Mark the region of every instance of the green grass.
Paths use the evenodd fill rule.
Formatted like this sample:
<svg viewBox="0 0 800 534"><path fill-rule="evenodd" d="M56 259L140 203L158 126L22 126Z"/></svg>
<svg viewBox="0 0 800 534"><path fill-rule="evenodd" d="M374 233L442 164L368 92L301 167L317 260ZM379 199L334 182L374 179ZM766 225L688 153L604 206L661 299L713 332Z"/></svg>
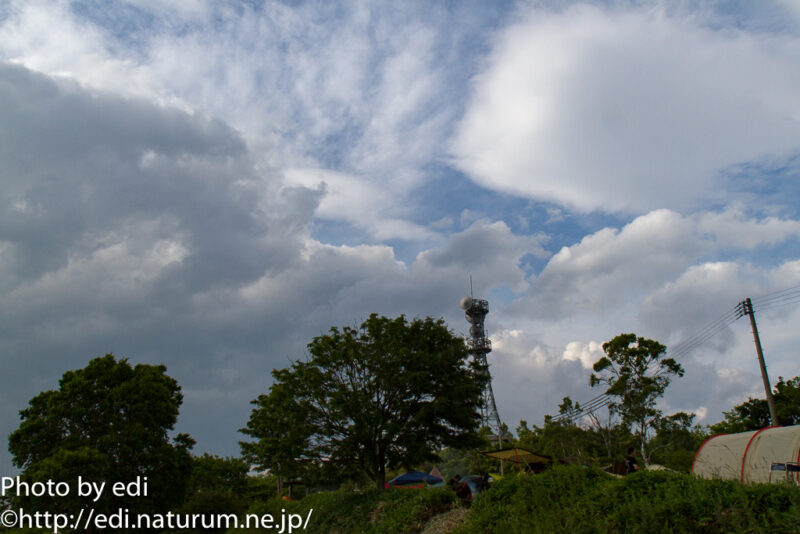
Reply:
<svg viewBox="0 0 800 534"><path fill-rule="evenodd" d="M539 475L509 475L475 500L466 519L451 534L520 533L643 533L800 533L800 488L786 485L742 485L736 482L698 479L686 474L661 471L647 471L621 478L614 478L597 470L569 466L555 468ZM431 518L459 505L448 489L391 491L338 491L315 494L298 501L287 502L274 499L251 508L250 513L280 515L282 510L306 516L309 509L314 510L306 532L347 534L352 533L421 533ZM248 532L277 532L273 529Z"/></svg>
<svg viewBox="0 0 800 534"><path fill-rule="evenodd" d="M342 491L324 492L311 495L297 501L282 501L275 498L251 508L248 512L261 515L268 513L278 518L283 512L299 514L305 519L309 509L313 510L306 532L323 533L379 533L383 532L402 533L420 533L430 518L451 508L456 500L454 494L446 489L426 489L424 490L368 490L360 492ZM269 532L274 534L277 530L265 530L255 529L245 530L235 529L228 532L244 533ZM299 529L294 532L304 532Z"/></svg>
<svg viewBox="0 0 800 534"><path fill-rule="evenodd" d="M743 485L735 482L701 480L688 475L664 471L642 472L619 479L610 477L598 471L575 467L558 467L538 476L511 476L501 481L473 504L469 521L453 532L459 534L494 532L514 533L563 532L572 534L625 532L632 533L792 533L800 531L800 489L791 486Z"/></svg>

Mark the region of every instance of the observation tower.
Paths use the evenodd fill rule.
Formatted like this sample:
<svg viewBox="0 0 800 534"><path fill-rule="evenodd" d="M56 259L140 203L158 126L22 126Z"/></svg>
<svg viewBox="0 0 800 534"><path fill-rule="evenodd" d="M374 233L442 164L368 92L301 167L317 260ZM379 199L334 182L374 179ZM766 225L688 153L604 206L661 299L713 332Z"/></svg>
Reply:
<svg viewBox="0 0 800 534"><path fill-rule="evenodd" d="M504 437L502 425L497 409L492 387L487 355L492 350L491 343L486 334L484 324L486 316L489 310L488 300L476 299L470 296L464 296L460 302L460 306L465 312L466 319L471 325L469 333L468 346L475 362L479 364L486 374L486 384L483 394L483 401L481 407L481 426L488 426L499 445Z"/></svg>

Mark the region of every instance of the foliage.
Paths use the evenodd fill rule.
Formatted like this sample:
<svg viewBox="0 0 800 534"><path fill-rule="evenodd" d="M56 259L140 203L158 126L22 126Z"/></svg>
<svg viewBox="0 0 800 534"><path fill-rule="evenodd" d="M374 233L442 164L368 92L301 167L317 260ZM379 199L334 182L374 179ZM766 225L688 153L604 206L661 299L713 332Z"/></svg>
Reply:
<svg viewBox="0 0 800 534"><path fill-rule="evenodd" d="M203 489L191 495L181 507L175 512L186 516L205 515L234 515L241 518L247 510L249 503L240 496L222 489ZM177 531L181 534L219 533L226 531L225 527L203 529L205 528L200 528Z"/></svg>
<svg viewBox="0 0 800 534"><path fill-rule="evenodd" d="M451 333L442 320L416 319L409 323L403 316L393 319L373 315L358 328L331 328L328 334L316 337L308 346L310 357L306 362L296 362L288 368L273 371L274 382L268 394L259 396L244 433L257 441L240 443L245 458L258 467L286 477L303 477L306 481L347 477L354 469L369 477L379 488L383 488L387 469L412 466L436 459L435 451L447 446L466 447L477 445L478 409L484 384L479 368L467 364L469 353L464 341Z"/></svg>
<svg viewBox="0 0 800 534"><path fill-rule="evenodd" d="M624 455L625 447L633 440L628 428L621 424L613 424L613 413L610 417L606 425L601 422L598 414L592 414L591 425L587 426L568 419L553 420L552 416L546 415L544 426L529 428L527 422L523 420L517 428L517 443L520 447L551 456L555 459L573 463L604 465L619 459ZM559 407L559 413L564 414L580 409L580 405L573 402L570 397L564 397Z"/></svg>
<svg viewBox="0 0 800 534"><path fill-rule="evenodd" d="M438 467L445 480L449 480L457 475L463 476L472 473L472 465L477 451L471 451L463 449L459 449L448 447L439 452L440 461Z"/></svg>
<svg viewBox="0 0 800 534"><path fill-rule="evenodd" d="M743 485L733 481L703 480L685 474L660 471L644 471L621 478L614 478L597 470L571 466L558 466L540 475L505 477L473 503L468 521L452 533L459 534L491 532L570 533L606 533L629 532L666 533L796 533L800 517L800 495L794 487L779 485Z"/></svg>
<svg viewBox="0 0 800 534"><path fill-rule="evenodd" d="M523 420L517 428L518 438L515 445L567 462L601 467L621 461L625 456L627 447L635 438L624 425L617 425L609 430L600 431L594 426L585 426L564 422L555 422L547 418L544 426L529 428L527 422ZM689 472L697 448L708 436L707 427L691 426L694 415L680 412L672 416L661 418L658 422L655 437L648 442L652 462L656 463L677 471Z"/></svg>
<svg viewBox="0 0 800 534"><path fill-rule="evenodd" d="M300 514L304 520L308 517L309 511L313 509L306 532L329 532L363 534L390 532L405 533L420 533L430 518L455 506L455 495L448 489L400 490L382 491L373 489L360 492L342 491L325 492L313 494L298 501L285 501L276 498L253 506L247 513L259 515L269 514L278 519L284 514ZM231 529L230 533L245 533L276 532L276 530L256 529Z"/></svg>
<svg viewBox="0 0 800 534"><path fill-rule="evenodd" d="M245 434L258 440L254 442L239 442L244 457L250 464L263 471L269 471L279 477L296 478L304 474L310 475L313 471L313 466L309 465L308 450L312 445L311 438L316 430L310 420L310 402L294 394L294 387L304 392L301 378L294 376L290 369L272 371L276 381L271 387L268 395L261 395L253 402L257 407L253 409L246 428L240 431ZM278 380L292 380L284 383ZM300 374L305 370L301 367ZM315 385L309 384L309 388Z"/></svg>
<svg viewBox="0 0 800 534"><path fill-rule="evenodd" d="M201 456L192 457L192 469L189 487L189 494L203 490L226 490L238 495L245 495L247 491L249 466L243 459L231 457L221 457L205 453Z"/></svg>
<svg viewBox="0 0 800 534"><path fill-rule="evenodd" d="M276 495L277 491L277 476L266 474L258 474L256 475L249 475L246 480L246 494L248 502L256 502L266 500Z"/></svg>
<svg viewBox="0 0 800 534"><path fill-rule="evenodd" d="M567 533L571 534L631 532L666 533L792 533L800 520L800 495L794 487L779 485L743 485L733 481L705 480L678 473L659 471L645 471L621 478L614 478L598 470L574 466L557 466L539 475L508 475L474 500L465 523L452 532L458 534L493 532ZM406 533L421 532L432 518L457 506L453 493L445 489L383 491L371 490L360 492L338 491L313 494L299 501L272 500L251 507L248 513L278 517L283 513L299 514L304 520L312 509L307 532L367 533L390 532ZM234 529L236 533L269 531Z"/></svg>
<svg viewBox="0 0 800 534"><path fill-rule="evenodd" d="M231 514L241 517L246 511L252 500L250 493L250 479L248 475L249 467L245 461L239 458L228 457L224 458L205 453L201 456L192 458L192 469L189 484L188 496L185 501L175 512L186 515L205 514ZM210 533L224 532L225 528L207 529L199 529L181 530L179 534ZM274 489L268 495L274 494Z"/></svg>
<svg viewBox="0 0 800 534"><path fill-rule="evenodd" d="M649 459L646 448L648 432L656 426L662 413L656 408L656 402L664 393L671 380L670 375L683 376L684 370L673 358L665 358L666 347L658 342L631 334L621 334L603 344L604 356L594 364L590 380L591 386L606 385L606 395L616 398L608 407L621 416L623 425L634 427L634 433L639 437L643 459L647 463Z"/></svg>
<svg viewBox="0 0 800 534"><path fill-rule="evenodd" d="M730 411L723 412L725 417L723 421L711 427L713 433L735 433L761 429L771 425L768 405L766 400L750 398L743 403L736 406ZM780 377L773 391L773 395L775 403L777 416L780 424L785 425L791 425L800 424L800 376L787 381Z"/></svg>
<svg viewBox="0 0 800 534"><path fill-rule="evenodd" d="M624 425L611 409L607 408L608 417L604 419L600 410L588 414L589 426L591 430L602 444L605 455L603 463L613 462L617 461L620 457L626 455L626 449L634 440L629 428Z"/></svg>
<svg viewBox="0 0 800 534"><path fill-rule="evenodd" d="M657 422L656 435L647 446L651 452L651 460L655 463L663 465L675 470L690 473L695 454L702 443L709 437L708 428L693 424L696 415L679 412L670 416L662 418Z"/></svg>
<svg viewBox="0 0 800 534"><path fill-rule="evenodd" d="M124 359L118 361L110 354L91 361L84 369L65 372L60 381L58 390L45 391L30 400L29 406L20 412L22 423L9 437L9 449L23 479L29 481L63 481L70 485L71 491L68 497L15 498L15 505L55 512L72 512L86 504L86 499L77 496L77 482L79 475L86 481L107 483L103 496L90 506L98 513L108 513L121 507L142 513L167 510L183 501L191 469L190 449L194 441L183 433L170 440L168 432L174 428L182 398L180 388L174 379L166 375L166 367L140 364L133 367ZM109 489L114 482L134 482L139 477L147 477L148 497L115 497Z"/></svg>
<svg viewBox="0 0 800 534"><path fill-rule="evenodd" d="M548 419L542 428L534 425L533 429L528 428L527 421L521 421L517 429L518 438L517 443L520 447L542 454L550 456L557 460L563 460L581 463L594 462L598 457L603 456L603 452L600 448L600 440L594 432L569 422L554 422Z"/></svg>
<svg viewBox="0 0 800 534"><path fill-rule="evenodd" d="M497 459L484 456L480 452L498 448L494 433L487 425L480 429L478 435L481 441L474 447L469 449L450 447L445 448L438 453L440 460L436 465L446 481L456 476L479 475L501 472L501 462ZM502 427L503 435L511 435L504 423ZM503 440L503 447L513 446L516 442L507 442ZM507 462L504 467L508 469Z"/></svg>

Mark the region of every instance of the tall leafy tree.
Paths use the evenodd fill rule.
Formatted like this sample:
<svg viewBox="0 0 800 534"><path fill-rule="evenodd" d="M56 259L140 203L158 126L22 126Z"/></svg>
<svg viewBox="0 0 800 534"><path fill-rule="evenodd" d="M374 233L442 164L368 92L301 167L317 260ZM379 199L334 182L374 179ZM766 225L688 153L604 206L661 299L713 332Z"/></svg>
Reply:
<svg viewBox="0 0 800 534"><path fill-rule="evenodd" d="M683 376L684 370L674 359L665 357L666 347L659 342L629 333L619 335L603 344L604 356L594 364L590 380L591 387L606 386L605 393L615 399L609 406L611 410L619 414L624 425L631 427L640 440L642 458L646 464L649 460L646 446L649 431L656 428L662 415L661 411L656 408L656 401L663 395L673 376Z"/></svg>
<svg viewBox="0 0 800 534"><path fill-rule="evenodd" d="M173 439L168 434L175 426L182 397L178 383L166 374L166 367L140 364L133 367L125 359L119 360L109 354L90 361L86 368L65 372L59 383L59 389L46 391L31 399L28 406L20 412L22 423L9 437L9 448L15 465L22 469L22 478L31 482L52 480L66 482L71 488L69 496L37 502L38 507L53 512L72 512L89 503L96 512L110 513L120 507L143 513L168 510L182 501L191 471L190 449L194 442L188 435L180 434ZM114 497L110 486L116 482L132 483L139 476L142 483L147 476L147 496ZM76 483L80 475L84 481L107 484L101 498L96 502L78 499Z"/></svg>
<svg viewBox="0 0 800 534"><path fill-rule="evenodd" d="M469 352L463 340L450 332L442 320L389 318L373 314L358 328L331 328L328 334L316 337L308 345L309 358L273 372L274 382L268 394L259 396L247 425L242 432L256 440L241 443L243 454L255 466L285 476L312 479L315 475L334 478L355 470L368 477L380 488L384 486L387 469L412 466L436 459L436 451L448 446L469 447L478 443L479 409L484 385L481 370L469 362Z"/></svg>

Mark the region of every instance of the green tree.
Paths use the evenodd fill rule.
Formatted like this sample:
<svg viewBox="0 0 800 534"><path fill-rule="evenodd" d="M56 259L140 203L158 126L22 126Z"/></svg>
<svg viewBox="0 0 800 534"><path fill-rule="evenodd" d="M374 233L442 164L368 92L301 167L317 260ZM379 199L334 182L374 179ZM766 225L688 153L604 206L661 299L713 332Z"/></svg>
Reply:
<svg viewBox="0 0 800 534"><path fill-rule="evenodd" d="M110 354L93 360L83 369L65 372L59 383L59 389L44 392L31 399L28 407L20 412L22 423L9 437L9 449L23 479L31 482L62 481L70 485L68 497L15 498L15 503L32 509L71 513L89 503L96 512L109 513L121 507L143 513L168 510L183 501L191 470L190 449L194 441L183 433L170 440L168 432L174 428L182 398L180 388L174 379L166 375L166 367L140 364L133 367L125 360L118 360ZM142 484L147 476L147 496L114 497L110 487L116 482L130 483L138 478ZM84 481L106 484L102 497L95 502L77 497L77 480L80 475Z"/></svg>
<svg viewBox="0 0 800 534"><path fill-rule="evenodd" d="M602 449L604 453L603 457L597 459L603 464L613 463L625 454L626 447L630 444L632 437L629 427L626 427L611 409L606 408L607 417L599 409L591 413L587 414L590 429L595 433L602 444Z"/></svg>
<svg viewBox="0 0 800 534"><path fill-rule="evenodd" d="M696 451L699 447L709 436L707 427L693 424L696 416L691 413L679 412L670 416L662 417L657 424L655 437L648 444L652 461L678 471L690 472Z"/></svg>
<svg viewBox="0 0 800 534"><path fill-rule="evenodd" d="M435 451L447 446L468 447L476 444L483 380L481 370L469 363L469 352L463 340L449 331L442 320L416 319L409 323L403 316L393 319L372 314L359 328L331 328L328 334L314 338L308 346L310 357L287 368L273 371L274 382L269 392L253 401L255 407L243 433L256 440L240 443L244 456L254 465L282 476L300 476L311 482L316 475L330 479L346 476L343 470L357 470L383 489L387 469L412 466L437 459Z"/></svg>
<svg viewBox="0 0 800 534"><path fill-rule="evenodd" d="M477 453L473 450L460 449L448 447L439 452L440 461L438 467L446 481L458 475L464 476L474 472L471 468L471 464L474 463L474 458Z"/></svg>
<svg viewBox="0 0 800 534"><path fill-rule="evenodd" d="M206 453L201 456L192 457L192 469L189 486L189 494L204 490L225 490L241 496L245 496L248 488L248 477L249 467L246 461L241 458L227 457L220 457Z"/></svg>
<svg viewBox="0 0 800 534"><path fill-rule="evenodd" d="M241 517L246 511L251 502L250 487L249 466L243 459L229 457L223 458L205 453L201 456L192 458L192 470L189 485L188 497L176 512L189 515L202 514L231 514ZM198 528L180 531L180 534L211 533L224 532L224 527L202 529Z"/></svg>
<svg viewBox="0 0 800 534"><path fill-rule="evenodd" d="M630 333L619 335L603 345L604 356L594 364L590 380L591 387L606 385L605 393L615 399L608 407L621 416L623 424L633 428L633 433L639 438L643 462L647 464L649 460L647 449L648 434L651 429L655 429L662 414L656 407L657 399L663 395L671 380L671 375L683 376L684 370L674 359L664 357L667 348L659 342Z"/></svg>
<svg viewBox="0 0 800 534"><path fill-rule="evenodd" d="M522 420L516 430L518 437L516 444L521 447L532 451L550 456L556 460L571 463L602 465L606 464L608 460L602 437L595 429L582 426L566 420L560 421L554 421L546 415L544 427L534 426L530 429L526 421ZM630 437L629 432L625 431L623 435Z"/></svg>
<svg viewBox="0 0 800 534"><path fill-rule="evenodd" d="M744 403L737 405L730 411L723 412L725 419L721 422L711 426L712 433L734 433L760 429L772 425L767 400L749 398ZM779 424L786 425L800 424L800 375L787 381L780 377L773 390L773 394Z"/></svg>
<svg viewBox="0 0 800 534"><path fill-rule="evenodd" d="M520 447L544 454L560 460L583 462L587 461L594 441L592 433L583 428L570 418L554 421L552 416L545 414L543 427L534 426L531 430L526 420L521 420L516 432L518 437L516 442ZM558 405L560 415L564 415L570 412L580 410L580 405L567 396L562 398L562 403Z"/></svg>

